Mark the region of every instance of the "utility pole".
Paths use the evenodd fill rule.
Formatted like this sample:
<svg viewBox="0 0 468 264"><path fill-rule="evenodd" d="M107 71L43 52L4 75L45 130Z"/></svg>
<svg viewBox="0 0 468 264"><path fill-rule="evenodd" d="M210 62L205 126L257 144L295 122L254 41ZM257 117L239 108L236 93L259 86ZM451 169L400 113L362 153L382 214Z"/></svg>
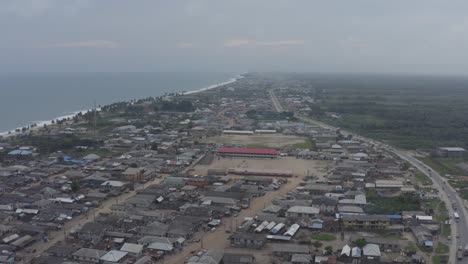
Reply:
<svg viewBox="0 0 468 264"><path fill-rule="evenodd" d="M96 101L94 101L94 136L96 140L97 137L97 112Z"/></svg>

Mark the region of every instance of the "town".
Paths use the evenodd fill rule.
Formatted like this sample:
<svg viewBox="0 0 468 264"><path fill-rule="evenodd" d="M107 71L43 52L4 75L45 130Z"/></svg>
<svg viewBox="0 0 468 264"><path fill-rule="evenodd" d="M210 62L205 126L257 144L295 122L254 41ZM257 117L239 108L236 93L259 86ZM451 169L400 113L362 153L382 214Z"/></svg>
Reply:
<svg viewBox="0 0 468 264"><path fill-rule="evenodd" d="M468 253L464 246L453 248L453 244L459 237L453 228L459 220L457 205L442 190L450 187L444 182L440 187L420 168L392 153L387 146L311 120L308 115L323 92L291 79L278 80L261 74L246 74L235 82L197 93L173 94L111 104L41 127L34 127L5 136L0 141L0 263L60 264L65 263L147 263L230 264L269 263L448 263L451 254L456 250L458 260ZM434 154L440 156L464 156L466 150L442 145ZM340 118L339 113L325 113L331 118Z"/></svg>

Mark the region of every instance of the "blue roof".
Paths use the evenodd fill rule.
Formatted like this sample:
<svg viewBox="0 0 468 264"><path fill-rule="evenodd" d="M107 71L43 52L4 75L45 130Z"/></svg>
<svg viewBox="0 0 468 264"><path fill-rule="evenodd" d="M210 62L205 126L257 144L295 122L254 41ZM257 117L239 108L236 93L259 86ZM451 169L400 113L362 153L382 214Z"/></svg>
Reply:
<svg viewBox="0 0 468 264"><path fill-rule="evenodd" d="M391 219L400 219L403 217L400 215L387 215L387 217L389 217Z"/></svg>
<svg viewBox="0 0 468 264"><path fill-rule="evenodd" d="M65 162L76 163L82 163L84 162L80 160L76 160L69 156L65 155L64 157L63 155L63 159Z"/></svg>
<svg viewBox="0 0 468 264"><path fill-rule="evenodd" d="M425 244L424 245L427 247L433 247L433 242L431 241L427 241L423 243Z"/></svg>
<svg viewBox="0 0 468 264"><path fill-rule="evenodd" d="M19 150L14 150L8 153L8 155L31 155L32 153L32 152L28 150L24 150L18 149Z"/></svg>
<svg viewBox="0 0 468 264"><path fill-rule="evenodd" d="M323 224L319 223L313 223L310 227L310 228L315 229L322 229L323 228Z"/></svg>

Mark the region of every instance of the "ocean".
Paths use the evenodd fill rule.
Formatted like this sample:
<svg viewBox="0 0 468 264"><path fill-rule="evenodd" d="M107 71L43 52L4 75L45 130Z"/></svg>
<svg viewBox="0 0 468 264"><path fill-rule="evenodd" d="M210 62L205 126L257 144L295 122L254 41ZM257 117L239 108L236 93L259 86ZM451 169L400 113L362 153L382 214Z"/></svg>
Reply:
<svg viewBox="0 0 468 264"><path fill-rule="evenodd" d="M161 95L166 93L198 90L231 80L237 75L233 73L177 73L172 73L36 73L14 74L0 74L0 133L34 123L38 123L64 116L70 115L76 112L93 108L95 101L98 106L115 102Z"/></svg>

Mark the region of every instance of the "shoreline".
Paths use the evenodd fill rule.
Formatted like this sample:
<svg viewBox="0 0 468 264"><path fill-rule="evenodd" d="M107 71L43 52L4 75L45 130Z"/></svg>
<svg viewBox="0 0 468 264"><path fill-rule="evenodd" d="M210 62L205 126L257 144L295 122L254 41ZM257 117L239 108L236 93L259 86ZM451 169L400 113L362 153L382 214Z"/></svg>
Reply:
<svg viewBox="0 0 468 264"><path fill-rule="evenodd" d="M84 114L94 109L86 109L88 110L74 111L70 114L65 115L57 117L52 119L41 121L34 122L27 125L15 128L10 130L4 131L0 131L0 138L5 138L17 135L29 133L27 132L29 131L43 128L44 124L48 126L52 124L52 121L65 119L72 118L79 114L80 112ZM224 82L214 84L209 86L194 90L185 92L182 92L179 94L186 95L194 94L213 89L229 84L233 83L240 79L245 78L242 76L246 73L242 73L244 74L239 74L235 76ZM26 128L28 127L30 128L24 132L20 130ZM30 126L34 124L38 125L32 128ZM20 131L16 131L18 128ZM129 102L128 100L124 102Z"/></svg>

